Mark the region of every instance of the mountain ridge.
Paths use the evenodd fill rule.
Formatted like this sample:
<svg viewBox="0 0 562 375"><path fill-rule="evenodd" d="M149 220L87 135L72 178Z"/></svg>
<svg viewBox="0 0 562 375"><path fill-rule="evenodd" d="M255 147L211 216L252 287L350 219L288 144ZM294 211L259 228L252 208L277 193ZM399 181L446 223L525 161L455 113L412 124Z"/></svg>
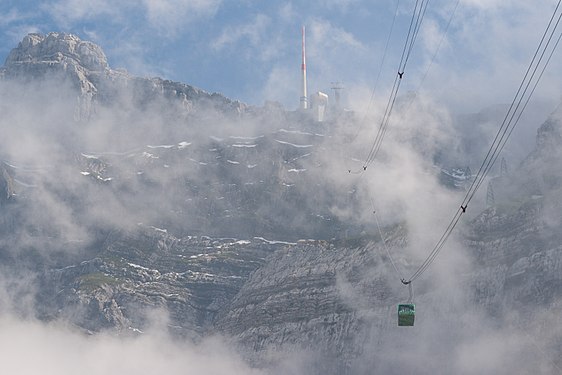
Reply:
<svg viewBox="0 0 562 375"><path fill-rule="evenodd" d="M83 41L77 36L73 34L54 32L46 34L32 33L27 35L9 54L4 65L0 70L0 77L7 79L39 79L58 74L71 81L72 85L78 90L81 100L78 119L87 119L95 110L94 106L97 99L107 103L115 98L111 95L99 98L101 92L106 93L120 90L130 82L134 85L139 85L150 93L148 97L159 94L167 98L175 98L183 109L188 112L193 109L193 102L207 103L214 106L230 109L239 113L245 112L248 106L236 100L231 100L218 93L209 93L196 87L159 78L146 78L134 77L122 70L113 70L108 64L106 55L98 45L88 41Z"/></svg>

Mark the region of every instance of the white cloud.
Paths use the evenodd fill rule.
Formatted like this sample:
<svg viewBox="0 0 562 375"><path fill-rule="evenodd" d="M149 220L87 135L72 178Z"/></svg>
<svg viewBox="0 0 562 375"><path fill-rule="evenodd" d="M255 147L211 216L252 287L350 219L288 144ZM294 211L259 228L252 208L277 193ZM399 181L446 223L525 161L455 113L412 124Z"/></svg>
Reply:
<svg viewBox="0 0 562 375"><path fill-rule="evenodd" d="M4 29L5 40L8 41L14 46L21 41L24 36L30 33L39 32L40 28L41 27L33 22L34 13L27 11L23 11L16 8L11 8L3 12L0 11L0 28Z"/></svg>
<svg viewBox="0 0 562 375"><path fill-rule="evenodd" d="M105 374L141 375L146 374L226 374L258 374L262 372L250 368L243 361L218 339L208 339L197 346L184 342L176 341L166 335L156 332L147 333L137 337L116 337L105 333L90 337L58 324L46 324L35 321L22 321L9 316L1 316L0 323L1 334L0 339L0 349L3 354L2 373L27 375L36 374L65 374L78 373L86 375Z"/></svg>
<svg viewBox="0 0 562 375"><path fill-rule="evenodd" d="M436 51L441 48L446 47L442 45L441 41L445 42L447 36L444 37L443 30L439 27L439 23L434 20L430 19L425 22L423 30L421 31L422 35L422 39L424 44L424 48L427 52L429 59L434 55L434 51Z"/></svg>
<svg viewBox="0 0 562 375"><path fill-rule="evenodd" d="M461 1L443 43L423 84L422 90L428 95L432 95L447 104L452 110L465 112L478 111L485 107L499 103L510 102L522 77L554 8L552 4L540 7L533 3L517 0L505 2L472 0L467 2ZM443 3L429 9L421 29L421 37L415 47L408 66L407 80L403 81L403 88L417 87L430 61L438 47L453 8L450 3ZM544 80L535 94L537 98L543 100L553 96L557 99L558 95L552 85L557 79ZM554 58L547 74L558 75L559 68L553 67L560 64Z"/></svg>
<svg viewBox="0 0 562 375"><path fill-rule="evenodd" d="M195 20L213 16L221 4L222 0L142 0L140 9L138 2L134 0L125 0L118 2L107 0L59 0L55 3L43 6L44 10L51 15L56 22L63 27L67 28L81 22L94 20L102 17L111 24L120 24L124 28L131 26L139 29L140 26L132 15L139 11L147 21L147 25L152 29L163 35L175 37Z"/></svg>
<svg viewBox="0 0 562 375"><path fill-rule="evenodd" d="M352 6L357 4L361 2L361 0L324 0L320 3L322 4L322 2L324 6L328 8L338 8L336 9L347 11Z"/></svg>
<svg viewBox="0 0 562 375"><path fill-rule="evenodd" d="M297 13L292 3L288 2L280 6L278 15L283 21L288 22L293 20L297 17Z"/></svg>
<svg viewBox="0 0 562 375"><path fill-rule="evenodd" d="M513 5L520 4L523 2L519 0L464 0L463 3L464 5L487 10L493 9L508 8L513 7Z"/></svg>
<svg viewBox="0 0 562 375"><path fill-rule="evenodd" d="M211 44L214 50L219 50L246 40L252 46L258 46L262 41L267 28L271 25L271 20L267 15L259 14L249 23L233 27L227 27L218 38L216 38Z"/></svg>
<svg viewBox="0 0 562 375"><path fill-rule="evenodd" d="M150 52L142 42L142 38L139 36L135 36L123 40L116 46L108 49L107 51L119 62L120 66L116 66L115 68L123 68L140 76L157 76L159 72L156 70L159 68L148 63L145 56Z"/></svg>
<svg viewBox="0 0 562 375"><path fill-rule="evenodd" d="M36 33L40 32L40 25L30 24L25 23L10 27L9 31L6 32L7 39L11 41L14 47L22 40L24 36L28 35L30 33Z"/></svg>
<svg viewBox="0 0 562 375"><path fill-rule="evenodd" d="M10 24L21 19L22 15L17 9L13 8L12 7L9 11L4 13L0 14L0 26L5 26Z"/></svg>
<svg viewBox="0 0 562 375"><path fill-rule="evenodd" d="M299 87L300 77L298 69L293 69L279 65L271 69L259 96L261 102L263 99L276 100L287 104L289 109L296 108L299 104Z"/></svg>
<svg viewBox="0 0 562 375"><path fill-rule="evenodd" d="M206 18L214 15L221 4L222 0L142 0L146 9L146 16L151 26L157 30L169 35L175 35L189 23L199 18Z"/></svg>
<svg viewBox="0 0 562 375"><path fill-rule="evenodd" d="M100 16L106 16L113 20L113 22L118 22L121 17L123 8L123 4L128 2L128 0L123 3L118 3L108 0L59 0L59 1L46 5L46 4L41 7L47 12L63 27L68 27L78 21L81 21L87 19L94 19Z"/></svg>
<svg viewBox="0 0 562 375"><path fill-rule="evenodd" d="M340 27L334 26L330 21L323 19L314 19L309 23L310 27L308 29L311 35L310 39L313 53L318 53L322 50L326 49L349 48L365 50L366 46L361 42L351 33Z"/></svg>

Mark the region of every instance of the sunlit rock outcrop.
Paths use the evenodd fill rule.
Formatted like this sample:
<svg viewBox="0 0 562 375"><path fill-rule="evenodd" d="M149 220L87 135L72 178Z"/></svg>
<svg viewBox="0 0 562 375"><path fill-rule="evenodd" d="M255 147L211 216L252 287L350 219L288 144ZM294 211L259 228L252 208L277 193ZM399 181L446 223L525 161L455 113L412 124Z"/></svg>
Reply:
<svg viewBox="0 0 562 375"><path fill-rule="evenodd" d="M27 35L9 54L1 71L0 77L27 81L48 79L58 81L69 80L71 85L78 91L74 112L75 120L88 120L95 112L97 103L110 104L117 99L118 94L126 90L132 90L136 93L137 105L142 106L159 99L171 100L175 111L174 115L188 114L200 107L210 107L242 113L247 109L242 102L230 100L219 94L211 94L191 86L158 78L140 78L132 76L123 70L110 69L106 56L100 47L90 41L83 41L76 35L64 33L52 32L45 35L34 33Z"/></svg>

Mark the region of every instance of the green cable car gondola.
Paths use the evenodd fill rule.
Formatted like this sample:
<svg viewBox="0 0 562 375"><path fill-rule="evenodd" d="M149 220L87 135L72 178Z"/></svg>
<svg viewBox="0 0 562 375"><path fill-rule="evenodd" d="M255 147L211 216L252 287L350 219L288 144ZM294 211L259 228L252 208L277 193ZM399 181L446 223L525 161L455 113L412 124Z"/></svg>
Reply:
<svg viewBox="0 0 562 375"><path fill-rule="evenodd" d="M415 305L412 303L407 303L403 304L399 304L398 307L398 326L414 326L415 312Z"/></svg>

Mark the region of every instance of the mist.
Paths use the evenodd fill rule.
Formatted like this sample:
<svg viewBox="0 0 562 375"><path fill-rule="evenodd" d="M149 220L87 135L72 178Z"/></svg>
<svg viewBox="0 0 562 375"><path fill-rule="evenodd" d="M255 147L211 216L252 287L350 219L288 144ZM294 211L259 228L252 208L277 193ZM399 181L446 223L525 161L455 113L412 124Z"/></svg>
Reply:
<svg viewBox="0 0 562 375"><path fill-rule="evenodd" d="M88 92L71 76L12 77L0 81L0 153L7 193L2 205L1 253L6 273L0 284L2 309L0 346L6 355L5 368L10 373L70 373L82 368L85 373L257 373L312 373L341 362L348 373L553 373L559 370L560 320L555 312L561 303L554 290L559 280L552 276L544 302L531 298L540 280L517 279L521 261L551 275L559 268L557 237L550 234L560 228L556 162L559 155L548 148L553 163L543 167L544 159L522 150L535 150L536 142L529 129L518 137L512 159L523 161L519 177L490 175L500 202L523 202L518 207L490 207L482 190L438 259L414 288L419 308L415 327L408 331L395 326L395 305L409 297L399 278L409 276L430 252L461 201L464 191L446 186L439 179L442 167L478 166L501 108L488 117L460 119L437 95L401 95L380 155L361 173L386 105L383 100L356 103L373 109L367 112L333 111L323 124L298 111L287 111L274 102L259 108L171 81L134 77L123 71L91 72L85 79L97 88ZM129 241L144 263L139 265L126 258L115 261L116 269L135 268L135 278L153 284L162 274L153 271L162 265L144 258L143 250L157 258L176 244L199 235L205 249L179 255L187 259L204 258L215 244L205 236L233 238L217 248L222 252L256 238L268 245L283 244L257 260L240 289L242 296L260 276L283 291L286 274L335 275L328 296L360 319L364 329L349 344L361 351L352 358L331 358L314 345L327 339L312 335L308 347L288 341L249 356L229 335L174 336L172 312L140 311L145 327L128 326L126 332L108 329L91 332L63 318L89 313L79 309L84 290L76 293L79 308L46 313L39 302L43 279L69 269L92 268L100 274L95 262L116 243ZM511 251L512 243L500 229L511 228L510 214L533 215L549 229L522 226L521 243L533 244ZM525 122L536 128L547 118L540 109L529 114ZM325 240L342 248L315 243L308 249L299 239ZM119 303L113 297L101 309L104 313ZM531 169L538 176L536 186L526 181ZM52 293L79 290L80 282ZM112 295L104 283L95 293ZM396 262L398 273L390 267L388 252ZM532 204L545 198L544 210ZM551 118L559 125L559 114Z"/></svg>
<svg viewBox="0 0 562 375"><path fill-rule="evenodd" d="M158 327L139 337L117 337L113 335L102 334L87 336L73 328L61 323L45 323L32 320L24 320L4 314L0 319L3 334L0 343L5 359L2 364L2 371L7 374L31 374L35 373L54 374L80 372L84 374L102 374L107 373L130 374L151 374L159 372L174 374L263 374L264 372L251 368L217 338L210 338L196 346L186 342L180 342L162 333Z"/></svg>

